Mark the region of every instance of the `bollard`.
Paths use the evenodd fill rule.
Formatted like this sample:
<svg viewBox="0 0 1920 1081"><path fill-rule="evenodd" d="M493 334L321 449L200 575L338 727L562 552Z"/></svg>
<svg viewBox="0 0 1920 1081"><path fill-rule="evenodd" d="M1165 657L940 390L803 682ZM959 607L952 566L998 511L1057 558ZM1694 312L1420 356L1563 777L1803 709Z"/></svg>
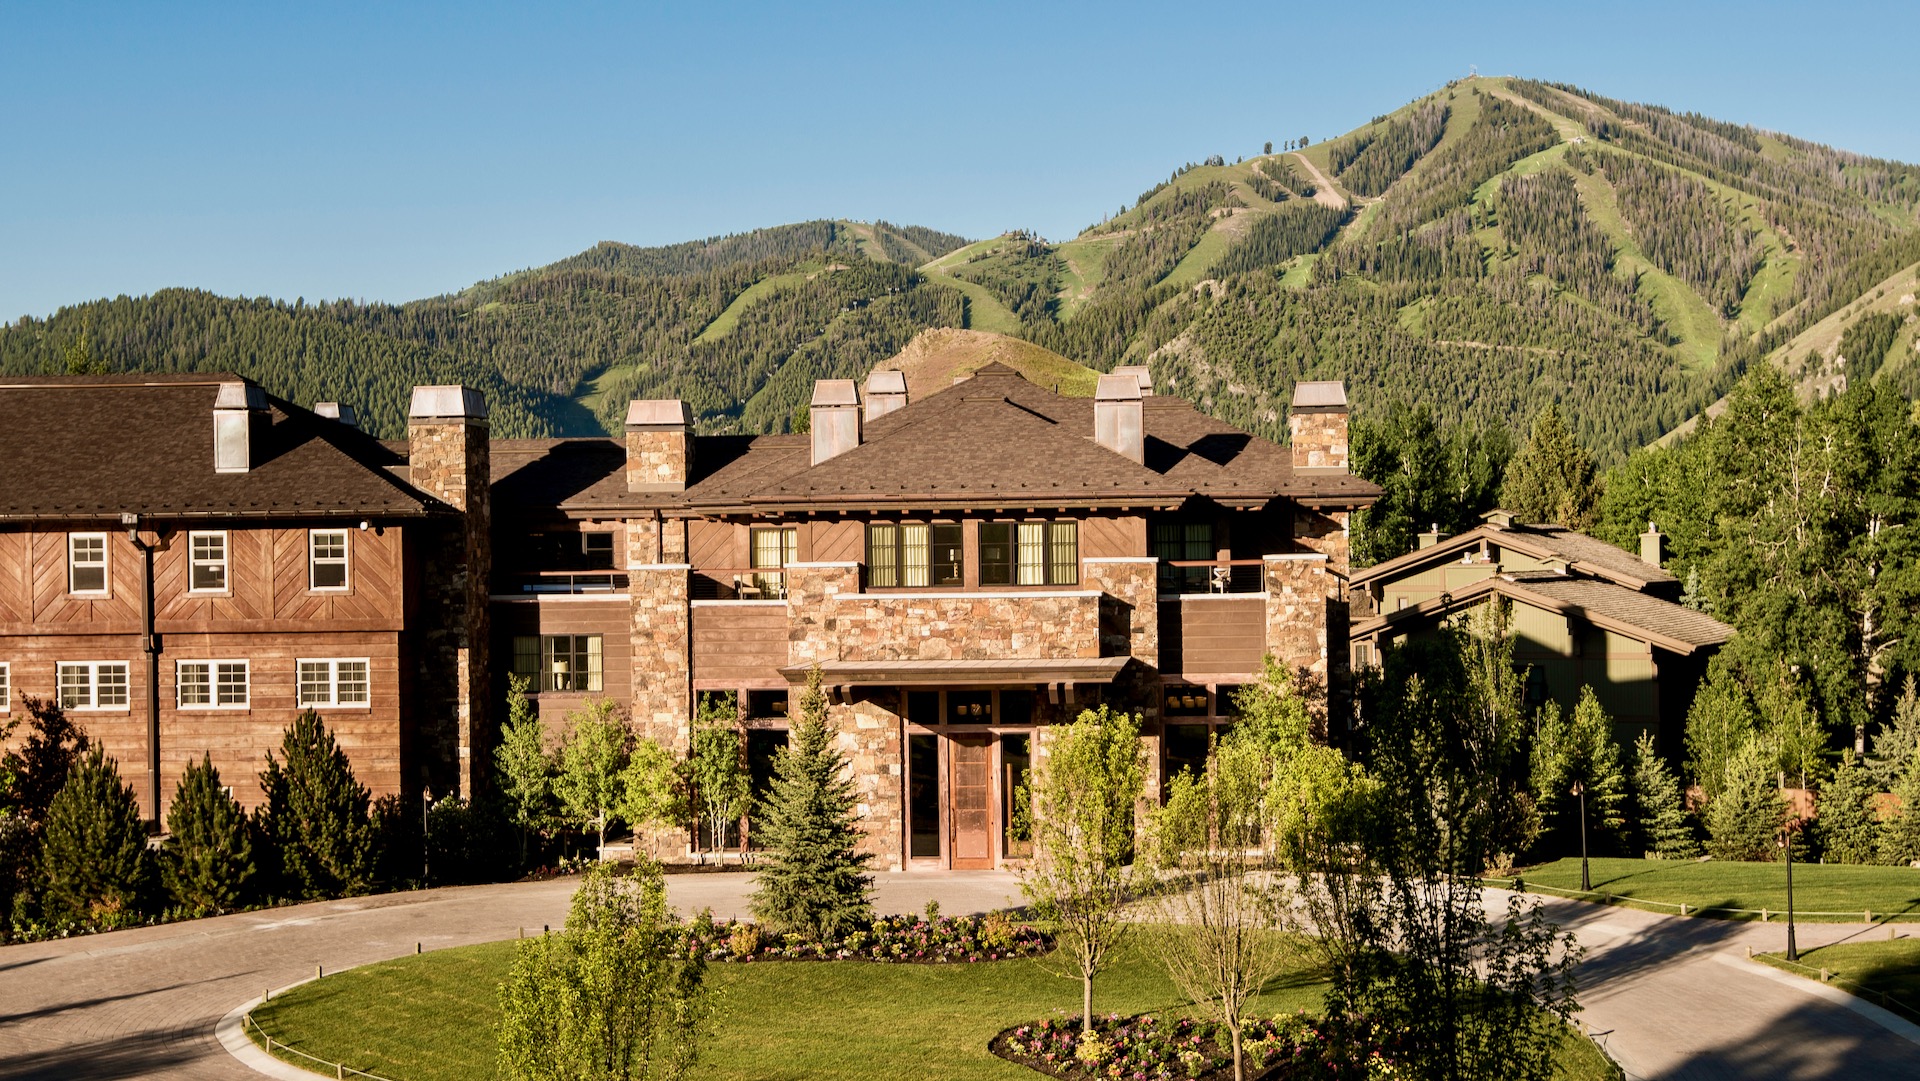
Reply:
<svg viewBox="0 0 1920 1081"><path fill-rule="evenodd" d="M1747 946L1745 951L1746 953L1746 957L1750 960L1753 956L1753 950L1751 946Z"/></svg>
<svg viewBox="0 0 1920 1081"><path fill-rule="evenodd" d="M322 965L318 963L316 965L316 973L315 978L318 979L322 978L324 974Z"/></svg>
<svg viewBox="0 0 1920 1081"><path fill-rule="evenodd" d="M524 926L518 928L518 938L524 940Z"/></svg>
<svg viewBox="0 0 1920 1081"><path fill-rule="evenodd" d="M1871 923L1873 922L1872 911L1869 909L1864 911L1864 922Z"/></svg>
<svg viewBox="0 0 1920 1081"><path fill-rule="evenodd" d="M1764 908L1761 911L1762 922L1770 922L1770 911Z"/></svg>
<svg viewBox="0 0 1920 1081"><path fill-rule="evenodd" d="M1829 982L1830 978L1830 971L1824 967L1820 969L1820 982L1825 983Z"/></svg>
<svg viewBox="0 0 1920 1081"><path fill-rule="evenodd" d="M340 1081L344 1081L345 1074L344 1065L336 1064L336 1078Z"/></svg>
<svg viewBox="0 0 1920 1081"><path fill-rule="evenodd" d="M543 925L543 935L550 934L550 925Z"/></svg>
<svg viewBox="0 0 1920 1081"><path fill-rule="evenodd" d="M1897 938L1895 929L1890 923L1887 929L1887 941L1893 941Z"/></svg>
<svg viewBox="0 0 1920 1081"><path fill-rule="evenodd" d="M1688 915L1688 904L1683 901L1680 905L1680 914L1684 916Z"/></svg>
<svg viewBox="0 0 1920 1081"><path fill-rule="evenodd" d="M416 956L423 952L421 943L417 941L416 944Z"/></svg>

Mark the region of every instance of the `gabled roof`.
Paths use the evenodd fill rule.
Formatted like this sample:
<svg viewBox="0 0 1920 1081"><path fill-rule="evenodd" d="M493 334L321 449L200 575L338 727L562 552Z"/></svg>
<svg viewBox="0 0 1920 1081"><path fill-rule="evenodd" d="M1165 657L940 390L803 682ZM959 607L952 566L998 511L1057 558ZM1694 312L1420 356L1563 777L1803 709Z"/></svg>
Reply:
<svg viewBox="0 0 1920 1081"><path fill-rule="evenodd" d="M215 473L213 411L219 385L243 380L229 374L10 377L0 382L0 520L114 520L126 513L188 519L259 517L417 516L449 509L404 483L404 461L372 436L269 395L266 426L255 434L255 465L245 473Z"/></svg>
<svg viewBox="0 0 1920 1081"><path fill-rule="evenodd" d="M1677 584L1678 579L1670 573L1608 543L1559 525L1499 525L1488 524L1354 573L1351 581L1354 586L1397 577L1433 562L1453 562L1464 550L1477 549L1484 542L1511 549L1538 560L1560 559L1573 570L1642 591L1653 585Z"/></svg>
<svg viewBox="0 0 1920 1081"><path fill-rule="evenodd" d="M1062 396L1033 384L1007 365L994 362L964 381L866 423L861 445L816 466L811 463L811 439L804 435L695 437L691 482L683 493L628 493L624 475L624 449L616 440L549 440L494 443L495 502L531 508L774 511L834 506L887 507L1056 505L1176 505L1195 495L1252 507L1283 497L1312 505L1365 506L1378 495L1378 487L1354 475L1294 473L1289 450L1207 416L1181 398L1157 395L1143 400L1144 464L1094 442L1094 400ZM567 477L557 490L544 481Z"/></svg>
<svg viewBox="0 0 1920 1081"><path fill-rule="evenodd" d="M1687 654L1724 643L1734 635L1733 628L1701 612L1609 581L1544 572L1496 575L1419 604L1358 623L1351 628L1350 637L1356 640L1398 635L1496 595L1582 620L1672 652Z"/></svg>

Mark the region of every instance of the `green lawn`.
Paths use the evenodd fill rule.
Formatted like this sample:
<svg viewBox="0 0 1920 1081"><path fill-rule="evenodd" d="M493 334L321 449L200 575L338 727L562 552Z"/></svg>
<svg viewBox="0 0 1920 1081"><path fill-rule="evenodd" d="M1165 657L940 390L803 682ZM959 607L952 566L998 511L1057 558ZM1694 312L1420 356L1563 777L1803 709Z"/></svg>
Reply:
<svg viewBox="0 0 1920 1081"><path fill-rule="evenodd" d="M709 969L721 1002L721 1017L702 1057L701 1078L776 1081L822 1078L887 1080L902 1077L1021 1079L1037 1076L987 1053L989 1038L1010 1024L1078 1010L1079 984L1049 971L1056 962L1043 959L969 965L935 966L823 963L719 964ZM412 956L344 972L297 988L255 1010L254 1019L275 1037L316 1056L404 1081L466 1081L493 1077L497 987L508 969L515 943L505 942ZM1104 1012L1187 1012L1186 1000L1173 989L1162 969L1139 950L1127 950L1096 985L1095 1007ZM1268 988L1256 1008L1271 1013L1318 1008L1323 986L1316 972L1304 969ZM1559 1076L1569 1081L1600 1081L1615 1074L1592 1044L1568 1033Z"/></svg>
<svg viewBox="0 0 1920 1081"><path fill-rule="evenodd" d="M1785 866L1775 863L1594 858L1591 863L1592 890L1630 901L1658 902L1670 907L1683 903L1694 909L1717 907L1755 911L1753 915L1709 911L1703 914L1717 918L1758 919L1757 910L1765 909L1777 915L1786 909ZM1827 922L1860 922L1870 909L1874 920L1920 919L1920 868L1795 864L1794 873L1796 917ZM1579 889L1580 860L1573 857L1519 872L1528 885L1554 887L1556 892ZM1671 912L1675 909L1651 904L1645 907Z"/></svg>
<svg viewBox="0 0 1920 1081"><path fill-rule="evenodd" d="M1829 970L1840 980L1842 988L1911 1017L1920 1018L1920 939L1904 937L1893 941L1856 941L1800 952L1798 967L1786 963L1781 954L1760 954L1758 959L1787 971L1814 978L1819 970ZM1893 1002L1879 997L1882 993L1892 997Z"/></svg>

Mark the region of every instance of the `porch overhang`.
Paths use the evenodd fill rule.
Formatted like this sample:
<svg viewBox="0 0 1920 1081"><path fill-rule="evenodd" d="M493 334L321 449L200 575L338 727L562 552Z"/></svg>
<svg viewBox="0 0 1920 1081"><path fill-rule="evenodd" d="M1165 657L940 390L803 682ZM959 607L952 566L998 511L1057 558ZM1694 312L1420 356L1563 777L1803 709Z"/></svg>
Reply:
<svg viewBox="0 0 1920 1081"><path fill-rule="evenodd" d="M823 684L832 687L871 686L932 686L951 687L1035 684L1062 685L1111 683L1131 660L1128 656L1093 658L959 660L819 661ZM780 669L791 685L805 684L815 664L799 664Z"/></svg>

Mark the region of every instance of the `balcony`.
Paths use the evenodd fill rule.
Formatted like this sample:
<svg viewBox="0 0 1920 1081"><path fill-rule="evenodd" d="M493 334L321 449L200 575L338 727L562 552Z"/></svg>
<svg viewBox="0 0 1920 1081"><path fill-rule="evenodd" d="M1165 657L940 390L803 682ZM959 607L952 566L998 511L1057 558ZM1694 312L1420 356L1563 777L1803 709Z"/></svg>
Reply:
<svg viewBox="0 0 1920 1081"><path fill-rule="evenodd" d="M748 601L784 600L787 594L785 568L703 568L694 570L690 587L692 600Z"/></svg>
<svg viewBox="0 0 1920 1081"><path fill-rule="evenodd" d="M629 582L627 574L611 571L541 571L508 575L503 594L528 596L555 595L610 594L623 592L628 589Z"/></svg>
<svg viewBox="0 0 1920 1081"><path fill-rule="evenodd" d="M1255 559L1198 560L1162 560L1159 584L1161 594L1186 595L1253 594L1264 592L1264 560Z"/></svg>

